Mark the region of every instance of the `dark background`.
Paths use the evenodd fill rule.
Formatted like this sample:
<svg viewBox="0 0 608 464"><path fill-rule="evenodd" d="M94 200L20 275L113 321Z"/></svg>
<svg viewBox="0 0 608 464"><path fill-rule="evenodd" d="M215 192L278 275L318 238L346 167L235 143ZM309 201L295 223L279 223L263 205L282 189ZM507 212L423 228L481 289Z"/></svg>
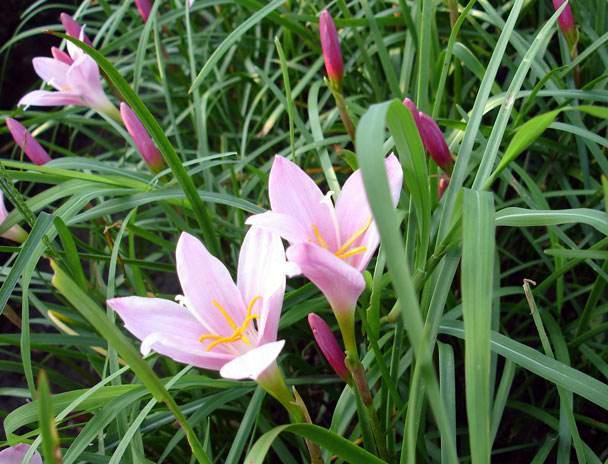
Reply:
<svg viewBox="0 0 608 464"><path fill-rule="evenodd" d="M4 51L0 57L0 111L11 111L22 96L39 80L32 67L32 59L36 56L50 56L50 46L59 44L59 40L47 34L41 33L24 39L13 45L8 51ZM32 0L0 0L0 47L13 37L18 27L24 20L23 13L36 2ZM66 7L62 10L53 2L54 7L42 10L28 20L19 32L50 25L60 25L59 14L63 11L72 14L79 4L78 0L65 0L61 3ZM36 9L41 10L40 6Z"/></svg>

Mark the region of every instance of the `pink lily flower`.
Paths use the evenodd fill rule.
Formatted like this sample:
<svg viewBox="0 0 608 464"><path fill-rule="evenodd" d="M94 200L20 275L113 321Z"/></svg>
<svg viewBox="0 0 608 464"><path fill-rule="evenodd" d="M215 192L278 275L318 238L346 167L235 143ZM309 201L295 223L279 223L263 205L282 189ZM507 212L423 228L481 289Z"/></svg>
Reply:
<svg viewBox="0 0 608 464"><path fill-rule="evenodd" d="M268 371L274 371L275 361L284 345L284 340L276 341L279 320L285 288L285 254L280 238L266 231L252 228L246 235L240 252L236 285L226 268L217 258L213 257L199 240L185 232L180 236L176 250L177 272L185 296L175 297L180 304L169 300L133 296L108 300L107 305L119 314L127 329L142 341L141 352L145 355L153 350L182 363L191 364L204 369L218 370L223 378L260 380Z"/></svg>
<svg viewBox="0 0 608 464"><path fill-rule="evenodd" d="M453 159L442 132L438 125L429 115L418 110L413 101L406 97L402 103L410 110L415 122L425 149L434 162L446 172L451 172L454 163Z"/></svg>
<svg viewBox="0 0 608 464"><path fill-rule="evenodd" d="M276 156L270 173L269 192L271 211L252 216L246 222L251 225L273 231L288 241L291 245L287 251L288 260L295 265L292 274L302 273L324 293L339 321L344 317L352 318L357 300L365 286L361 272L365 269L379 244L379 235L367 199L360 171L355 171L347 180L335 205L331 199L331 192L324 196L313 180L295 164L280 156ZM393 203L397 204L400 194L403 174L398 159L391 154L385 161Z"/></svg>
<svg viewBox="0 0 608 464"><path fill-rule="evenodd" d="M60 13L60 20L67 34L72 37L80 40L87 44L87 45L92 46L92 42L86 35L84 32L84 28L67 13Z"/></svg>
<svg viewBox="0 0 608 464"><path fill-rule="evenodd" d="M120 107L120 111L123 123L131 136L141 156L154 172L158 172L163 169L165 165L163 157L139 119L130 107L126 103L121 102Z"/></svg>
<svg viewBox="0 0 608 464"><path fill-rule="evenodd" d="M326 8L321 13L319 21L320 33L320 38L326 70L330 81L339 84L342 80L344 72L344 67L339 38L332 16Z"/></svg>
<svg viewBox="0 0 608 464"><path fill-rule="evenodd" d="M1 234L0 236L4 238L15 242L20 243L24 242L27 237L27 232L22 228L18 225L15 225L10 228ZM0 225L4 222L9 213L8 212L5 206L4 199L4 194L0 189Z"/></svg>
<svg viewBox="0 0 608 464"><path fill-rule="evenodd" d="M52 160L47 152L24 126L13 118L6 118L6 124L15 142L25 154L34 164L42 165Z"/></svg>
<svg viewBox="0 0 608 464"><path fill-rule="evenodd" d="M350 374L345 364L345 353L339 344L330 328L324 320L313 312L308 315L308 322L318 346L326 359L338 376L342 378L347 383L350 378Z"/></svg>
<svg viewBox="0 0 608 464"><path fill-rule="evenodd" d="M99 68L95 61L70 42L67 43L68 54L55 48L51 50L53 57L37 57L33 59L34 70L42 80L57 90L55 91L35 90L22 97L17 105L52 106L76 105L89 107L99 112L104 113L113 118L120 120L118 111L107 97L103 89ZM69 35L73 35L77 31L70 16L62 13L62 21ZM79 29L80 39L86 43L87 39L82 28L75 23Z"/></svg>
<svg viewBox="0 0 608 464"><path fill-rule="evenodd" d="M138 10L144 22L147 22L148 19L152 8L152 4L150 0L135 0L135 3Z"/></svg>
<svg viewBox="0 0 608 464"><path fill-rule="evenodd" d="M30 445L26 444L17 444L0 451L0 464L21 464L26 454L30 448ZM34 452L31 458L24 464L43 464L41 456L38 452Z"/></svg>

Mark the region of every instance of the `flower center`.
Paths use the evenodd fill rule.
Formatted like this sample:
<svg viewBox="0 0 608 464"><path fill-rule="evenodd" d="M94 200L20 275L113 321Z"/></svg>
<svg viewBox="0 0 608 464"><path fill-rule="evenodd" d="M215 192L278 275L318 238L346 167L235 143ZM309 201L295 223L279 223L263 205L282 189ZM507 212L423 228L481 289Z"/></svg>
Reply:
<svg viewBox="0 0 608 464"><path fill-rule="evenodd" d="M241 325L237 325L228 312L217 300L213 299L211 303L222 315L233 331L231 335L227 336L223 336L218 334L204 334L199 337L199 342L203 342L207 340L214 340L206 347L206 351L210 351L217 346L221 344L230 343L241 341L248 345L252 345L249 339L245 334L249 327L251 322L258 319L258 315L252 313L254 305L262 296L255 296L248 304L246 315Z"/></svg>
<svg viewBox="0 0 608 464"><path fill-rule="evenodd" d="M364 252L368 249L364 246L353 247L353 245L369 228L372 222L372 217L370 217L366 223L352 234L337 250L333 252L335 256L341 259L345 259ZM323 248L329 250L329 245L322 235L318 227L314 223L312 227L316 242Z"/></svg>

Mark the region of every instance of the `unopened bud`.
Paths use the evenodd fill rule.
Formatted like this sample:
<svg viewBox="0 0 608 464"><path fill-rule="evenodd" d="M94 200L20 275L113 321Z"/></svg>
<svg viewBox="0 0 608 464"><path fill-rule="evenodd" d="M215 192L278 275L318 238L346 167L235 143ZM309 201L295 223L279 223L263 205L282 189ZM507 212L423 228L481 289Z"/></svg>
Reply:
<svg viewBox="0 0 608 464"><path fill-rule="evenodd" d="M345 364L345 354L343 350L340 346L333 333L324 320L312 312L308 317L308 322L312 330L316 342L324 356L336 373L339 376L346 382L349 378L349 372Z"/></svg>
<svg viewBox="0 0 608 464"><path fill-rule="evenodd" d="M131 136L141 156L153 171L157 172L163 169L164 165L164 161L160 152L149 135L146 129L134 112L126 103L122 102L120 106L120 112L124 125Z"/></svg>
<svg viewBox="0 0 608 464"><path fill-rule="evenodd" d="M341 82L344 74L344 67L338 34L332 17L328 10L323 10L320 16L319 22L320 32L320 38L325 65L328 76L331 82L338 84Z"/></svg>
<svg viewBox="0 0 608 464"><path fill-rule="evenodd" d="M37 165L43 165L51 160L49 154L23 125L14 119L10 118L6 118L6 124L15 142L30 160L33 163Z"/></svg>

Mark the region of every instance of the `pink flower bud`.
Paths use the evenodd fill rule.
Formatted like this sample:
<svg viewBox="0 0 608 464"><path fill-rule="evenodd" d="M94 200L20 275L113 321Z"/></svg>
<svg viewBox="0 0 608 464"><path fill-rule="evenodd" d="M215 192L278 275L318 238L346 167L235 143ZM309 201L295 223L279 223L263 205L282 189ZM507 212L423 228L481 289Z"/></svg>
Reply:
<svg viewBox="0 0 608 464"><path fill-rule="evenodd" d="M60 13L60 19L62 24L67 34L72 37L81 40L88 45L92 47L92 43L88 37L83 33L81 38L82 28L79 23L74 20L71 16L66 13Z"/></svg>
<svg viewBox="0 0 608 464"><path fill-rule="evenodd" d="M336 83L340 83L343 77L344 71L343 61L341 52L339 39L334 22L330 13L326 9L321 12L319 21L320 33L320 38L325 65L328 76L330 80Z"/></svg>
<svg viewBox="0 0 608 464"><path fill-rule="evenodd" d="M445 192L449 184L450 179L449 175L444 173L441 176L438 183L438 197L441 198Z"/></svg>
<svg viewBox="0 0 608 464"><path fill-rule="evenodd" d="M314 313L310 313L308 317L308 322L318 346L326 359L338 376L340 376L344 381L348 381L350 375L345 363L345 354L335 337L333 333L325 321Z"/></svg>
<svg viewBox="0 0 608 464"><path fill-rule="evenodd" d="M156 146L142 123L130 107L125 103L121 101L120 111L123 122L127 130L131 136L140 154L145 161L154 172L160 171L164 166L164 161L160 152Z"/></svg>
<svg viewBox="0 0 608 464"><path fill-rule="evenodd" d="M576 25L574 17L570 3L568 3L558 18L558 22L559 26L568 39L576 34ZM561 6L567 0L553 0L553 5L555 10L558 10Z"/></svg>
<svg viewBox="0 0 608 464"><path fill-rule="evenodd" d="M70 65L73 63L73 59L69 56L69 54L61 50L56 47L51 47L51 51L53 58L68 65Z"/></svg>
<svg viewBox="0 0 608 464"><path fill-rule="evenodd" d="M418 110L414 103L410 99L406 98L403 103L411 112L418 129L420 137L427 152L439 167L447 172L451 172L453 164L453 160L443 134L436 122L428 115Z"/></svg>
<svg viewBox="0 0 608 464"><path fill-rule="evenodd" d="M27 130L24 126L14 119L10 118L6 118L6 124L15 142L30 160L33 164L42 165L52 160L51 159L47 152Z"/></svg>
<svg viewBox="0 0 608 464"><path fill-rule="evenodd" d="M140 14L145 23L148 19L152 8L152 4L150 0L135 0L135 3Z"/></svg>

